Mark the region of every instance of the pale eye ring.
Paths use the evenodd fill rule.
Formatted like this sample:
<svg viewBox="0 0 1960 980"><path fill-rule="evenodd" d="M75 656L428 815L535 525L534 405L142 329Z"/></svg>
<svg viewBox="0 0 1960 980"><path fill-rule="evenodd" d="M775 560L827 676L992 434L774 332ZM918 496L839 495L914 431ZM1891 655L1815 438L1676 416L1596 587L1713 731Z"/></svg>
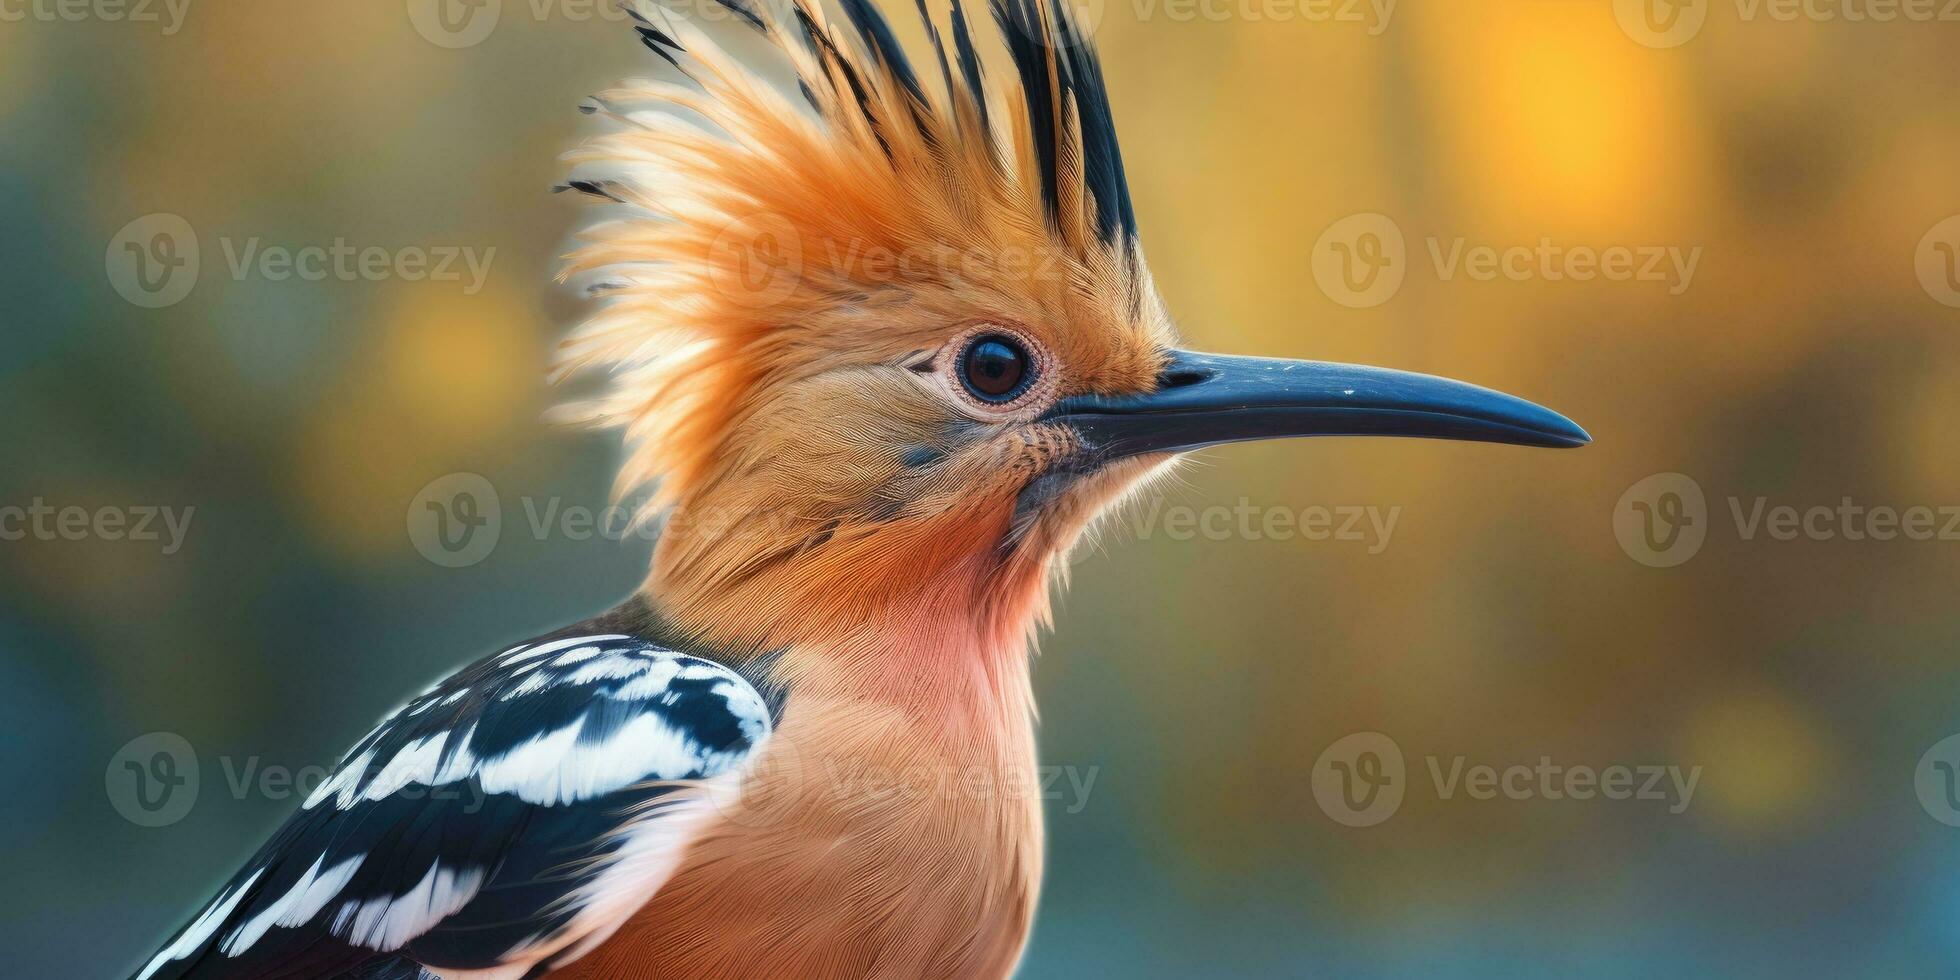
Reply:
<svg viewBox="0 0 1960 980"><path fill-rule="evenodd" d="M932 379L929 383L974 418L996 421L1032 418L1056 397L1065 377L1057 358L1033 334L1010 322L984 320L972 323L952 337L927 360L913 362L913 370Z"/></svg>
<svg viewBox="0 0 1960 980"><path fill-rule="evenodd" d="M969 395L986 404L1005 405L1013 402L1027 392L1037 380L1039 368L1035 358L1018 338L1004 332L986 332L974 336L962 348L955 363L956 376Z"/></svg>

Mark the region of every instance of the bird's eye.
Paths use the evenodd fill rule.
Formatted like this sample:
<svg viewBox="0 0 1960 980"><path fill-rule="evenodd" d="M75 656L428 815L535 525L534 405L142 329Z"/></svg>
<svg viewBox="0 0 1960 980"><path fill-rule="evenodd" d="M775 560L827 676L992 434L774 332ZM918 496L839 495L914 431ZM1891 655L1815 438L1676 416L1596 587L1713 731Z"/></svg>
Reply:
<svg viewBox="0 0 1960 980"><path fill-rule="evenodd" d="M971 394L985 402L1000 404L1012 401L1026 391L1036 378L1033 358L1018 340L1001 334L985 334L971 341L960 356L958 370L961 381Z"/></svg>

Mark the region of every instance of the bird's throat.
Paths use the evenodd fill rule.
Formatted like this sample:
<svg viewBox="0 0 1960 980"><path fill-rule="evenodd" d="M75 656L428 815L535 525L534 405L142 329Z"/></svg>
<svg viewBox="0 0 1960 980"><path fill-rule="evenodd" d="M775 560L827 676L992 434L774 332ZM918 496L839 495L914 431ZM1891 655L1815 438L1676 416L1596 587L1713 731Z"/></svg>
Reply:
<svg viewBox="0 0 1960 980"><path fill-rule="evenodd" d="M1164 458L1130 460L1073 478L1032 515L1020 507L1013 488L974 497L930 515L877 522L798 522L801 533L703 533L706 523L677 519L661 540L644 592L663 615L707 644L766 659L784 682L933 711L980 697L1016 713L1028 710L1027 662L1033 635L1049 621L1051 581L1066 554L1097 515L1166 467ZM813 539L807 529L827 523L829 529Z"/></svg>
<svg viewBox="0 0 1960 980"><path fill-rule="evenodd" d="M785 690L876 702L943 719L981 721L1031 711L1028 664L1031 636L1047 615L1048 561L1007 559L988 553L935 563L867 561L854 567L788 562L760 570L737 581L707 586L658 563L644 588L648 601L678 628L708 646L756 658Z"/></svg>

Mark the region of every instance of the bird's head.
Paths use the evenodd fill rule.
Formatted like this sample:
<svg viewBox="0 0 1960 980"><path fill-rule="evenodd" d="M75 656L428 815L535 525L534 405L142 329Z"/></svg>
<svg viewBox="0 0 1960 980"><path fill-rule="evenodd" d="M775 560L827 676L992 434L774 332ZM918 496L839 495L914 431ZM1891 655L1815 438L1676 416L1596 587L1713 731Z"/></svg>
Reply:
<svg viewBox="0 0 1960 980"><path fill-rule="evenodd" d="M1035 0L994 0L993 13L1016 78L990 87L958 0L941 30L930 25L933 85L913 69L870 0L844 0L849 29L833 27L813 0L724 3L774 44L781 78L741 65L684 19L643 7L640 34L690 82L634 82L600 95L587 108L616 125L573 155L572 186L622 211L590 231L568 274L588 277L604 308L565 344L565 368L608 373L609 391L593 405L596 419L625 429L634 448L621 488L657 482L662 532L650 585L681 621L745 646L794 642L802 633L958 609L979 611L978 627L1017 633L1044 611L1048 571L1099 512L1185 451L1231 441L1304 435L1408 435L1546 446L1582 445L1585 433L1550 410L1458 382L1369 368L1184 352L1145 266L1099 63L1065 12Z"/></svg>

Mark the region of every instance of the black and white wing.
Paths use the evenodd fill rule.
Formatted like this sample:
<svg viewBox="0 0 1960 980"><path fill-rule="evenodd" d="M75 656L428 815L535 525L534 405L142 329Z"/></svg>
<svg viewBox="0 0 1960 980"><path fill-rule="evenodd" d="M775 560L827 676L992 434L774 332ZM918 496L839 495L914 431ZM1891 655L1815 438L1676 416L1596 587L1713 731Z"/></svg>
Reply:
<svg viewBox="0 0 1960 980"><path fill-rule="evenodd" d="M695 828L712 815L700 794L674 794L673 781L707 780L735 770L770 734L770 707L755 687L731 668L624 635L570 635L523 645L469 667L412 701L363 739L218 897L137 975L139 979L330 976L420 964L439 970L483 970L569 962L603 940L658 889L675 868Z"/></svg>

